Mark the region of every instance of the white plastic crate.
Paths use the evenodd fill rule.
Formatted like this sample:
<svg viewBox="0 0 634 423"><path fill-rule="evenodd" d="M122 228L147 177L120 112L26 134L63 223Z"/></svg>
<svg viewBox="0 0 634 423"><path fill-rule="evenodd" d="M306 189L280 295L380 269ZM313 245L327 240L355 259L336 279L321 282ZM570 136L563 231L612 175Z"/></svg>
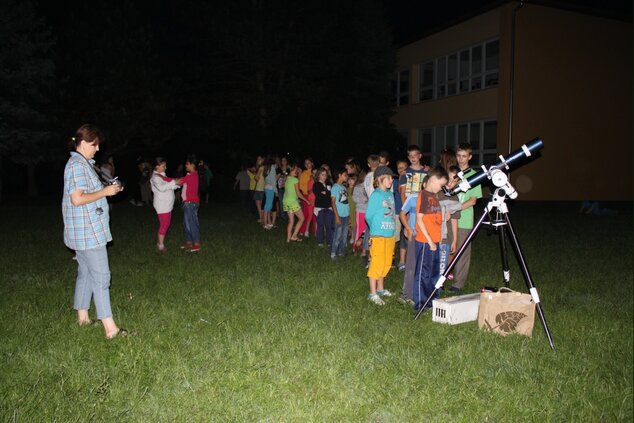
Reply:
<svg viewBox="0 0 634 423"><path fill-rule="evenodd" d="M480 298L480 293L456 296L433 300L432 321L442 323L453 325L471 321L476 321L478 318L478 314Z"/></svg>

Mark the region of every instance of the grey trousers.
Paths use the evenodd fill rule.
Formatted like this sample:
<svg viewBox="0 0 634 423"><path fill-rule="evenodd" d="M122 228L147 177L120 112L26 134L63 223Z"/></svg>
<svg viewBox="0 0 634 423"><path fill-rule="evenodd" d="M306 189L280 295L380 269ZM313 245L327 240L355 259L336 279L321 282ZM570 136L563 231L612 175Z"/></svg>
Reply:
<svg viewBox="0 0 634 423"><path fill-rule="evenodd" d="M74 308L77 310L86 310L90 309L91 297L94 301L96 310L97 318L101 320L112 316L109 291L111 274L110 273L107 250L105 246L87 250L77 250L76 255L78 266L78 275L76 280L76 284L74 298Z"/></svg>
<svg viewBox="0 0 634 423"><path fill-rule="evenodd" d="M406 266L404 276L401 298L406 299L413 300L413 286L415 274L417 258L416 255L416 243L413 237L408 242L406 256Z"/></svg>
<svg viewBox="0 0 634 423"><path fill-rule="evenodd" d="M471 256L471 244L469 244L465 250L459 261L455 264L453 271L454 277L453 286L462 290L467 280L469 272ZM471 230L459 228L458 231L457 246L458 250L461 247Z"/></svg>

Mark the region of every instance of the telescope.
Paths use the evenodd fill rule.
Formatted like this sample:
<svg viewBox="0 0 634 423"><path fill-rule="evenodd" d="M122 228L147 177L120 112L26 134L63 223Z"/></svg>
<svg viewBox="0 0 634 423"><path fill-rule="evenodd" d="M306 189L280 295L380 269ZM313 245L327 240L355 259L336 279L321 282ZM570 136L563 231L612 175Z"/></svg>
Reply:
<svg viewBox="0 0 634 423"><path fill-rule="evenodd" d="M455 195L461 192L465 192L474 187L479 185L488 180L492 179L492 176L501 172L506 172L510 170L510 166L524 158L529 158L535 153L543 147L543 141L539 138L537 138L522 146L513 152L506 156L499 155L499 161L487 169L484 165L480 171L468 178L463 180L457 185L453 189L448 191L448 195Z"/></svg>

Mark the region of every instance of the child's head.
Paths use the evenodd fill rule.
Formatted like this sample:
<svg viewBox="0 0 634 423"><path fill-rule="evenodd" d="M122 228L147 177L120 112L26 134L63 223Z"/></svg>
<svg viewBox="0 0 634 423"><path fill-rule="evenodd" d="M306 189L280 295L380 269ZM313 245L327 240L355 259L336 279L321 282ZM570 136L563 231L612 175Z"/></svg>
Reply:
<svg viewBox="0 0 634 423"><path fill-rule="evenodd" d="M306 170L310 170L312 171L314 167L314 162L312 158L311 157L307 157L304 161L304 167Z"/></svg>
<svg viewBox="0 0 634 423"><path fill-rule="evenodd" d="M406 160L398 160L397 163L397 169L398 175L404 175L407 169L408 165L408 164Z"/></svg>
<svg viewBox="0 0 634 423"><path fill-rule="evenodd" d="M335 182L339 184L344 184L345 182L349 180L349 176L347 170L344 168L340 169L335 169L334 172Z"/></svg>
<svg viewBox="0 0 634 423"><path fill-rule="evenodd" d="M411 165L419 165L422 155L421 151L418 145L412 145L409 146L407 150L408 154L407 156L409 161Z"/></svg>
<svg viewBox="0 0 634 423"><path fill-rule="evenodd" d="M381 151L378 156L379 156L379 164L382 165L388 166L390 162L389 160L390 158L389 153L386 151Z"/></svg>
<svg viewBox="0 0 634 423"><path fill-rule="evenodd" d="M155 171L160 173L165 171L167 167L167 165L166 160L162 157L156 157L153 162L154 169Z"/></svg>
<svg viewBox="0 0 634 423"><path fill-rule="evenodd" d="M374 173L374 181L377 188L386 191L392 186L393 180L394 175L391 169L387 166L379 166Z"/></svg>
<svg viewBox="0 0 634 423"><path fill-rule="evenodd" d="M328 169L324 168L324 166L322 166L316 173L316 177L315 179L319 182L324 183L327 181L328 177Z"/></svg>
<svg viewBox="0 0 634 423"><path fill-rule="evenodd" d="M450 166L447 172L448 174L448 179L447 188L451 189L452 188L459 182L458 174L460 171L459 167L454 165L455 166Z"/></svg>
<svg viewBox="0 0 634 423"><path fill-rule="evenodd" d="M370 154L367 159L368 167L369 167L371 171L373 171L380 165L379 156L375 154Z"/></svg>
<svg viewBox="0 0 634 423"><path fill-rule="evenodd" d="M187 172L193 172L197 171L197 158L195 154L188 154L186 157L185 168Z"/></svg>
<svg viewBox="0 0 634 423"><path fill-rule="evenodd" d="M301 169L299 165L296 163L294 163L289 165L290 167L289 175L297 177L301 173Z"/></svg>
<svg viewBox="0 0 634 423"><path fill-rule="evenodd" d="M347 176L347 182L349 187L353 187L356 183L358 176L357 174L353 173L352 174L348 173Z"/></svg>
<svg viewBox="0 0 634 423"><path fill-rule="evenodd" d="M456 154L456 158L458 165L460 169L465 169L467 168L472 157L472 148L470 143L465 142L458 145Z"/></svg>
<svg viewBox="0 0 634 423"><path fill-rule="evenodd" d="M425 190L432 193L437 193L441 191L442 187L446 185L448 181L447 171L443 167L437 166L429 171L428 172L423 181L423 185Z"/></svg>
<svg viewBox="0 0 634 423"><path fill-rule="evenodd" d="M456 157L456 153L451 149L443 149L440 154L439 159L439 165L443 167L444 169L448 170L451 166L455 166L457 163Z"/></svg>
<svg viewBox="0 0 634 423"><path fill-rule="evenodd" d="M361 169L357 160L353 158L349 158L346 162L345 165L346 171L347 169L348 174L353 174L357 175L359 174Z"/></svg>

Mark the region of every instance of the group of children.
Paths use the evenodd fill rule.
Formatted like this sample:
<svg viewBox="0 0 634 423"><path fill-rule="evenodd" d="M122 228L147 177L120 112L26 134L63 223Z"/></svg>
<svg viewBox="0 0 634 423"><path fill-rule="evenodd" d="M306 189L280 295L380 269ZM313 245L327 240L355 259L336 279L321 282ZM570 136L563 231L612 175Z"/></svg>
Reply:
<svg viewBox="0 0 634 423"><path fill-rule="evenodd" d="M472 147L466 143L459 145L457 153L447 150L442 152L438 166L431 168L421 164L422 153L417 145L408 147L408 160L397 161L398 176L389 168L389 154L369 155L367 163L369 171L364 172L355 160L349 159L343 168L332 171L327 164L315 169L313 159L306 158L303 169L285 159L257 157L256 167L247 172L254 183L253 197L259 217L258 221L266 230L275 227L276 215L286 220L286 243L303 242L312 232L319 247L330 246L330 258L335 260L345 254L346 244L351 243L354 254L365 256L369 251L369 259L366 265L369 288L368 300L377 305L385 304L384 298L394 295L384 287L384 280L392 267L405 272L400 302L412 304L417 312L431 293L438 278L473 227L473 206L482 195L480 186L450 198L441 193L443 186L452 189L459 180L459 172L466 178L476 172L468 168ZM469 270L470 252L468 247L454 269L450 291L457 292L463 287ZM280 202L278 213L274 213L276 193ZM398 263L392 261L398 243ZM245 186L237 175L235 185Z"/></svg>

